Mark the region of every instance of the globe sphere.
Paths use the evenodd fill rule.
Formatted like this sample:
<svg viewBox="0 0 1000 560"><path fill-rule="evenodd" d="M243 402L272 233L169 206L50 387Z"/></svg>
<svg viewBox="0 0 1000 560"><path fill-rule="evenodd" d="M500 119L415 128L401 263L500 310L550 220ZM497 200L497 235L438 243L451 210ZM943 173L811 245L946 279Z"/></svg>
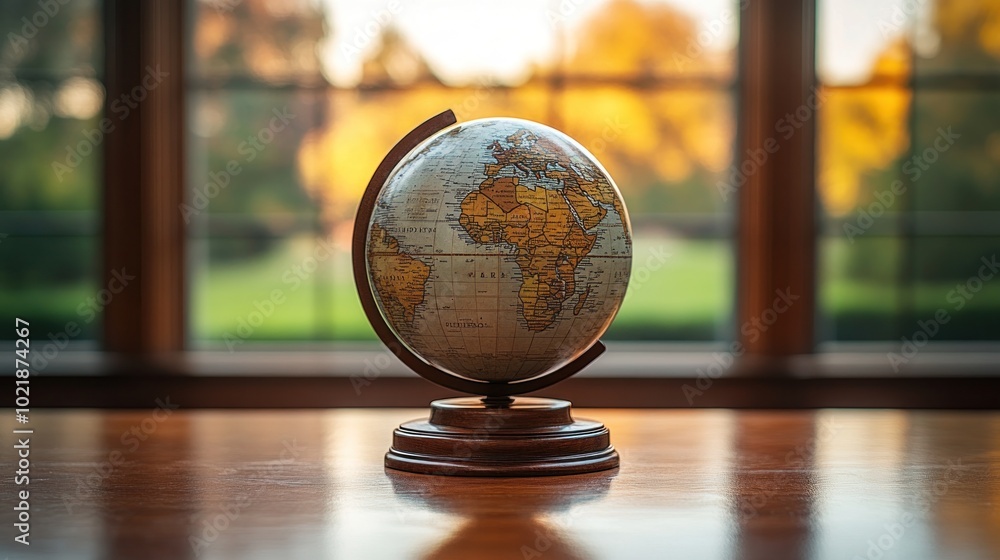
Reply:
<svg viewBox="0 0 1000 560"><path fill-rule="evenodd" d="M429 365L456 376L485 382L512 382L546 375L573 361L594 344L610 325L624 298L631 270L632 236L626 208L617 186L595 157L567 135L539 123L509 118L488 118L456 124L434 134L401 159L382 186L369 222L365 251L368 281L381 315L400 342Z"/></svg>

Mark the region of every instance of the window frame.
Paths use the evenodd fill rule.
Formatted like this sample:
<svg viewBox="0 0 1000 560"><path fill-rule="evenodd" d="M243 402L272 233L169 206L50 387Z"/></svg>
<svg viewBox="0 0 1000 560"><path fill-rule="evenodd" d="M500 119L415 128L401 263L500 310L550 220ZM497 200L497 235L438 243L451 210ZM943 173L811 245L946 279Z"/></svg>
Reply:
<svg viewBox="0 0 1000 560"><path fill-rule="evenodd" d="M114 102L132 90L152 71L176 78L163 80L154 88L148 88L147 98L137 107L137 118L127 119L105 143L103 214L103 285L108 285L119 270L133 271L135 286L118 294L115 304L105 308L102 346L105 351L139 357L183 351L186 308L185 248L186 236L180 206L184 201L184 157L183 42L184 2L104 0L106 87L105 113L110 113Z"/></svg>

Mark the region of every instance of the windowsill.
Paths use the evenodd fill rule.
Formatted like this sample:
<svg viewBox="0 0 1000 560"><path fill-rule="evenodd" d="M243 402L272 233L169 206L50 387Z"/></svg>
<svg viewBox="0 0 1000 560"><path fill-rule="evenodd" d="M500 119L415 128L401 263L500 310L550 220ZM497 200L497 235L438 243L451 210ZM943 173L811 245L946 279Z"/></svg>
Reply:
<svg viewBox="0 0 1000 560"><path fill-rule="evenodd" d="M937 343L924 348L903 363L900 348L881 343L826 344L816 354L802 355L779 361L758 357L745 357L735 361L725 345L714 343L636 343L611 341L605 354L574 377L581 378L677 378L718 377L721 372L728 377L766 377L776 375L786 378L843 378L980 377L1000 376L1000 343ZM274 343L256 345L251 349L229 352L224 347L193 350L180 354L139 361L123 356L107 354L85 346L62 351L43 368L33 368L34 375L71 376L107 375L124 372L146 374L230 377L348 377L366 374L389 378L417 377L378 343ZM897 362L895 369L888 356L893 351Z"/></svg>
<svg viewBox="0 0 1000 560"><path fill-rule="evenodd" d="M715 365L727 357L712 346L624 344L610 343L608 352L578 375L534 394L567 399L579 407L678 407L804 409L827 407L865 408L994 409L1000 385L1000 353L980 348L963 352L957 345L934 345L942 351L925 349L897 372L889 365L884 349L818 354L780 361L745 357L733 368L724 371ZM32 372L32 407L144 408L166 395L188 408L324 408L347 407L424 407L432 400L460 395L418 377L376 345L351 345L333 350L327 345L301 346L293 351L259 349L233 352L202 350L151 360L136 360L89 350L61 352L50 367ZM14 407L12 392L8 406Z"/></svg>

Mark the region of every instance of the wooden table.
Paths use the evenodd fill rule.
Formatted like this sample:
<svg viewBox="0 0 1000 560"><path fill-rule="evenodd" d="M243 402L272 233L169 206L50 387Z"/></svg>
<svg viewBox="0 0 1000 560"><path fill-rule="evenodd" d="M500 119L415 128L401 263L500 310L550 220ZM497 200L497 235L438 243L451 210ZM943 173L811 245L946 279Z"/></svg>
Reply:
<svg viewBox="0 0 1000 560"><path fill-rule="evenodd" d="M1000 413L825 410L816 412L581 410L577 416L598 418L608 424L623 461L618 471L567 477L519 479L473 479L433 477L385 471L381 462L394 426L423 412L410 409L303 411L32 411L30 443L30 547L14 543L15 471L11 442L3 455L2 501L4 533L0 554L15 558L138 558L343 559L446 558L466 559L795 558L832 559L1000 558Z"/></svg>

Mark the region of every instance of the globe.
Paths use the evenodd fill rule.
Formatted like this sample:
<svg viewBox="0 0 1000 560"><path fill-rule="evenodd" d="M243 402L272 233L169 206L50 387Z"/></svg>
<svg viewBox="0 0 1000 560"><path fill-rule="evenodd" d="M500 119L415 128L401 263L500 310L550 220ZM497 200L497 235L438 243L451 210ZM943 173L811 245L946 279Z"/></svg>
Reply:
<svg viewBox="0 0 1000 560"><path fill-rule="evenodd" d="M513 118L488 118L456 124L434 133L404 156L389 174L377 196L368 227L365 249L367 276L378 310L396 338L424 362L448 374L478 381L508 383L546 375L573 361L595 344L611 323L625 296L631 268L632 236L626 208L617 186L595 157L569 136L542 124Z"/></svg>

